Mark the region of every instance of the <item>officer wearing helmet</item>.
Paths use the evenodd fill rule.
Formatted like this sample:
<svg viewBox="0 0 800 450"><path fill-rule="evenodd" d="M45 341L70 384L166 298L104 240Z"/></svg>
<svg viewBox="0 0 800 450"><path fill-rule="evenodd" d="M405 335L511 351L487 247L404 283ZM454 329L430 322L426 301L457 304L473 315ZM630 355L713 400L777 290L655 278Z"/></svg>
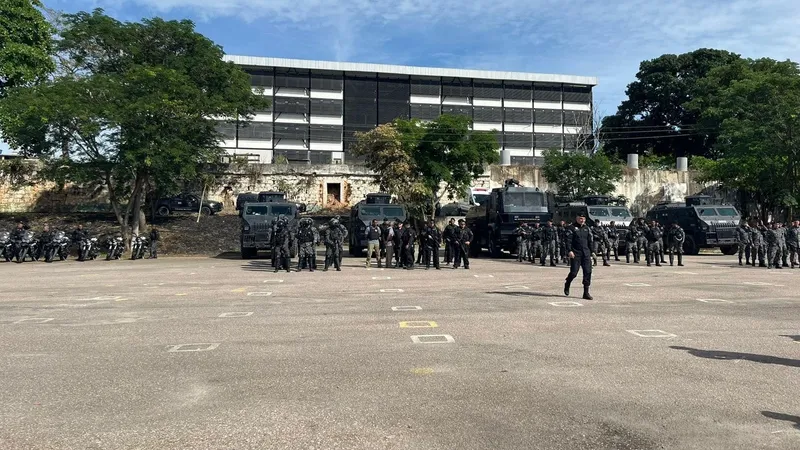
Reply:
<svg viewBox="0 0 800 450"><path fill-rule="evenodd" d="M341 263L343 244L348 234L347 229L339 222L338 218L332 218L329 223L329 226L325 234L326 255L325 262L324 271L327 271L330 266L333 265L337 271L341 271Z"/></svg>

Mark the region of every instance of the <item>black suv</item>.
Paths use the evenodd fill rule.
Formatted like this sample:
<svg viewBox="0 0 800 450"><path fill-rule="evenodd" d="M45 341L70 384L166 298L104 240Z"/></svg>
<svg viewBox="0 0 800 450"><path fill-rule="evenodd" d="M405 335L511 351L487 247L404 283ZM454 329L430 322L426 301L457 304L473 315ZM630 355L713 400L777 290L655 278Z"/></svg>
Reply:
<svg viewBox="0 0 800 450"><path fill-rule="evenodd" d="M167 216L174 212L195 212L199 211L204 215L212 215L222 210L222 206L221 202L207 201L202 202L202 208L199 197L192 194L183 193L173 197L163 198L159 199L156 206L156 211L159 216Z"/></svg>
<svg viewBox="0 0 800 450"><path fill-rule="evenodd" d="M701 248L711 248L718 247L724 255L733 255L737 250L735 231L741 220L741 216L734 206L725 205L709 196L703 195L687 196L684 203L662 203L649 210L646 215L647 221L656 220L668 230L675 221L684 229L686 236L684 243L684 253L690 255L697 255Z"/></svg>

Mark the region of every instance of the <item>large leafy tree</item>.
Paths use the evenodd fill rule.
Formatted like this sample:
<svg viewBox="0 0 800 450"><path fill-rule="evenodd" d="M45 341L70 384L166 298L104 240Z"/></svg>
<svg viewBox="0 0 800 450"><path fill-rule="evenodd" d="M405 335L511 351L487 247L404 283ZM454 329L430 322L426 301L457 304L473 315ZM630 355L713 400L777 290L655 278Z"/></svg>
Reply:
<svg viewBox="0 0 800 450"><path fill-rule="evenodd" d="M659 156L712 156L715 139L715 130L698 125L699 113L686 105L698 95L697 83L715 68L732 63L740 59L739 55L722 50L703 48L682 55L667 54L641 63L635 81L629 84L626 91L627 98L620 105L616 114L605 117L602 121L601 137L605 154L622 160L629 153Z"/></svg>
<svg viewBox="0 0 800 450"><path fill-rule="evenodd" d="M51 57L52 29L38 8L42 6L39 0L3 0L0 4L0 99L7 90L16 86L22 86L42 80L55 68Z"/></svg>
<svg viewBox="0 0 800 450"><path fill-rule="evenodd" d="M64 16L56 51L70 66L70 70L46 83L9 90L7 99L0 103L0 128L11 144L24 154L41 158L47 163L44 174L58 180L92 184L105 187L112 208L126 237L136 232L143 221L141 207L147 186L169 185L179 180L194 180L203 176L222 155L213 117L245 117L264 104L262 98L251 91L248 75L235 66L222 61L223 50L196 31L190 21L165 21L157 18L135 23L120 22L97 11Z"/></svg>
<svg viewBox="0 0 800 450"><path fill-rule="evenodd" d="M434 215L435 205L446 195L454 196L466 190L475 178L484 173L486 166L499 162L498 143L493 133L470 130L471 120L462 116L442 115L436 120L424 123L417 120L397 120L391 124L382 125L369 132L357 134L357 142L352 151L355 156L365 158L367 167L377 173L382 188L395 195L403 202L412 206L418 214Z"/></svg>
<svg viewBox="0 0 800 450"><path fill-rule="evenodd" d="M547 181L555 184L558 188L558 193L573 199L579 199L591 195L605 195L613 193L615 189L615 185L622 177L622 169L619 164L614 164L608 157L601 153L591 155L581 152L564 152L554 149L545 152L542 172Z"/></svg>
<svg viewBox="0 0 800 450"><path fill-rule="evenodd" d="M706 78L699 83L704 95L697 97L689 106L697 111L704 126L719 128L719 137L715 146L721 158L714 160L696 158L693 164L706 179L720 182L725 187L739 190L743 203L756 203L763 219L770 213L792 217L800 200L800 70L795 62L787 61L781 62L766 59L744 60L712 70Z"/></svg>

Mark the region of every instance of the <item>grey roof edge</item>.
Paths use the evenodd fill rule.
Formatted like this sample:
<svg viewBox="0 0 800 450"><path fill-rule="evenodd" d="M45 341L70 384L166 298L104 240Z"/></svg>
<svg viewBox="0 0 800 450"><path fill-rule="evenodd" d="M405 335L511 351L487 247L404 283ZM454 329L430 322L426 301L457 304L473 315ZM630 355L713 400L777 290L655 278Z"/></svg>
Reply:
<svg viewBox="0 0 800 450"><path fill-rule="evenodd" d="M277 67L352 72L361 72L443 77L456 77L495 80L543 82L596 86L598 82L596 77L518 72L512 72L428 67L342 62L309 60L231 55L224 55L223 60L244 66L265 67Z"/></svg>

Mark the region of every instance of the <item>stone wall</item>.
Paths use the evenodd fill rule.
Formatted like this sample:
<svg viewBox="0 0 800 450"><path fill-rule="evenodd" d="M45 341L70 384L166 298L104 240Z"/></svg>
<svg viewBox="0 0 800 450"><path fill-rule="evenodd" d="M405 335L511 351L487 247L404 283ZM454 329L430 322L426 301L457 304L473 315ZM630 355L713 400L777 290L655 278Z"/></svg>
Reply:
<svg viewBox="0 0 800 450"><path fill-rule="evenodd" d="M212 199L223 202L232 209L238 193L274 190L287 192L289 197L307 204L311 211L327 208L345 207L358 202L371 192L377 192L379 188L372 173L362 166L333 165L250 165L239 172L226 174L222 177L223 183L210 189L208 196ZM707 187L694 181L694 172L659 171L644 169L625 169L623 178L617 185L615 195L623 195L631 201L629 205L634 214L641 215L660 201L682 201L685 196L704 191ZM105 198L102 191L88 191L69 186L59 192L53 184L13 188L6 182L0 181L0 212L57 211L97 210L105 206ZM555 190L542 175L540 168L532 166L492 166L484 175L475 181L476 186L493 188L502 186L506 179L515 178L524 186L537 186L544 190Z"/></svg>

